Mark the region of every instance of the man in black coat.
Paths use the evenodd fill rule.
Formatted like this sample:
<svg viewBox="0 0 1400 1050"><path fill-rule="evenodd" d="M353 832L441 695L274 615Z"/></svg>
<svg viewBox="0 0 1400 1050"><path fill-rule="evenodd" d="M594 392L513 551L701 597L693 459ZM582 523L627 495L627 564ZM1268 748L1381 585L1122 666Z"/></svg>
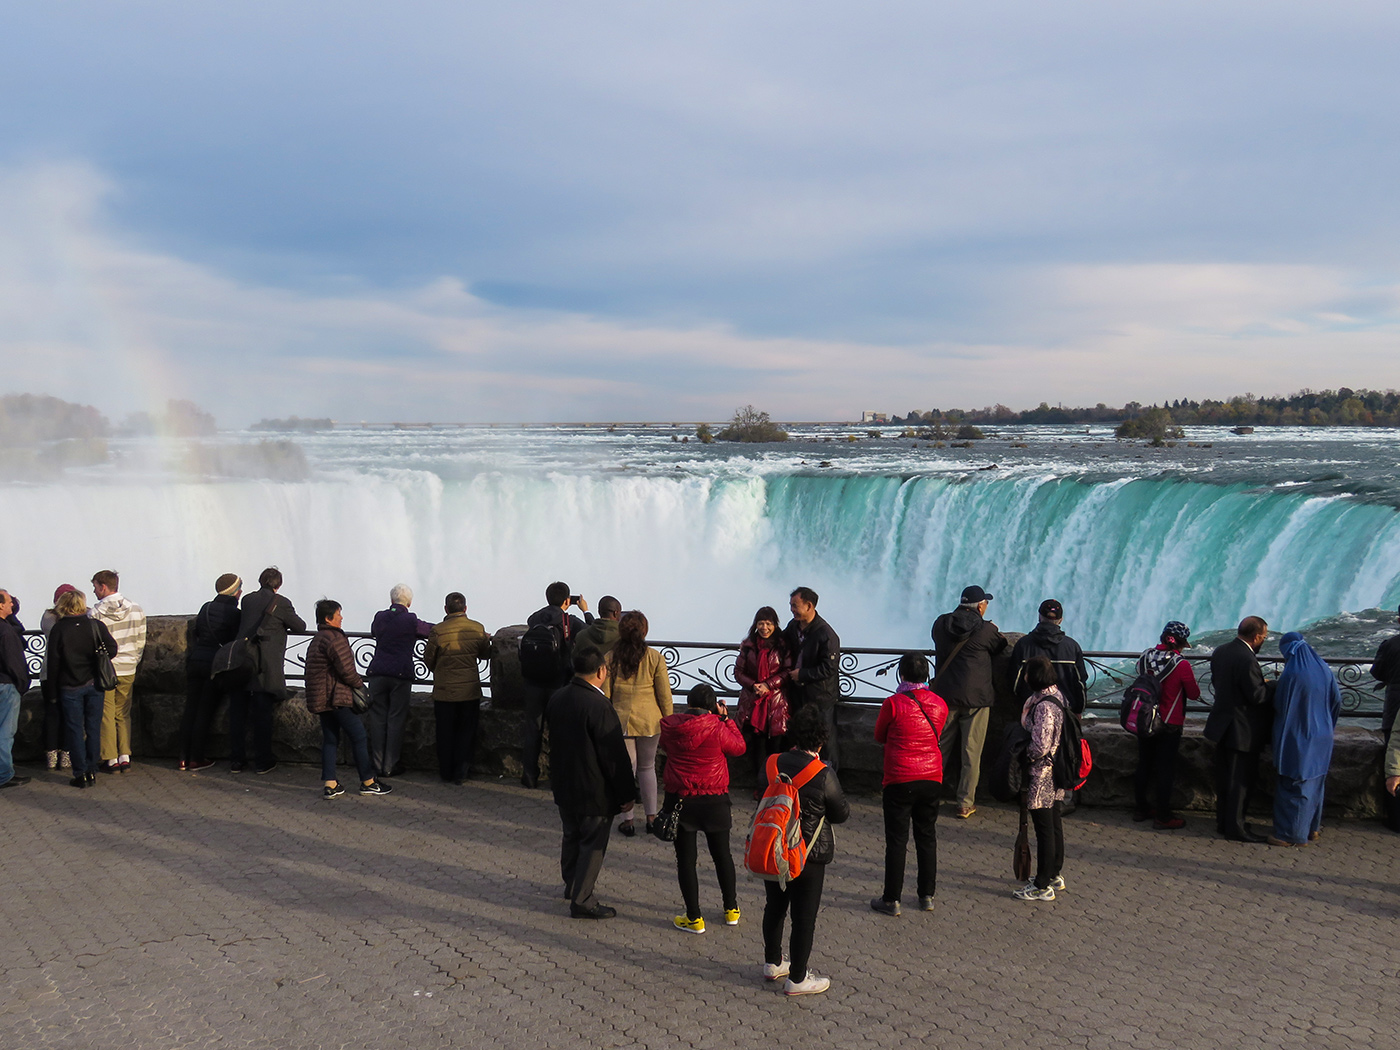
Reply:
<svg viewBox="0 0 1400 1050"><path fill-rule="evenodd" d="M572 615L568 611L574 603L568 583L557 581L546 587L546 606L531 614L527 621L527 630L544 624L557 633L560 658L558 673L536 680L526 677L524 692L524 718L521 741L523 770L521 778L522 786L533 789L538 786L540 753L542 748L545 705L555 692L570 681L572 656L576 639L586 626L595 622L582 595L576 604L585 615L586 621Z"/></svg>
<svg viewBox="0 0 1400 1050"><path fill-rule="evenodd" d="M1234 640L1216 648L1210 660L1214 698L1203 736L1216 745L1217 807L1217 827L1220 834L1233 841L1264 843L1266 838L1252 831L1245 822L1251 788L1257 772L1260 753L1271 738L1271 710L1269 693L1256 655L1267 637L1267 623L1260 617L1250 616L1241 621Z"/></svg>
<svg viewBox="0 0 1400 1050"><path fill-rule="evenodd" d="M231 772L240 774L247 766L247 724L251 713L255 773L268 774L277 766L272 750L273 725L276 706L288 698L284 665L288 633L305 633L306 623L296 612L291 602L278 593L283 583L282 573L275 567L267 567L259 576L260 589L242 598L238 638L255 638L259 657L259 671L244 690L230 693L230 700Z"/></svg>
<svg viewBox="0 0 1400 1050"><path fill-rule="evenodd" d="M6 590L0 590L0 789L23 786L29 782L29 777L15 775L13 763L13 741L16 733L21 699L30 686L28 663L24 653L24 645L19 633L8 620L13 614L14 601Z"/></svg>
<svg viewBox="0 0 1400 1050"><path fill-rule="evenodd" d="M1396 634L1382 642L1376 653L1370 672L1372 676L1386 686L1381 726L1383 739L1388 740L1400 709L1400 634ZM1392 830L1400 831L1400 801L1388 793L1383 796L1386 812L1386 823Z"/></svg>
<svg viewBox="0 0 1400 1050"><path fill-rule="evenodd" d="M840 698L840 637L816 611L819 594L806 586L797 588L790 594L790 608L793 618L784 630L784 638L796 665L788 674L793 685L788 689L793 714L805 706L813 705L821 709L828 728L828 741L821 756L830 768L839 770L839 752L835 711Z"/></svg>
<svg viewBox="0 0 1400 1050"><path fill-rule="evenodd" d="M574 679L551 696L544 711L551 739L551 785L562 824L561 869L572 918L601 919L616 916L616 910L598 902L593 891L604 860L613 818L624 806L637 800L638 793L620 722L602 687L609 671L599 649L581 648L573 656Z"/></svg>
<svg viewBox="0 0 1400 1050"><path fill-rule="evenodd" d="M957 791L958 801L956 816L965 819L975 814L975 799L990 712L995 699L992 671L992 657L1007 648L1007 641L995 624L983 618L993 596L978 585L963 589L958 609L937 617L930 632L935 648L937 671L929 688L947 702L949 714L940 742L945 777L953 751L961 745L961 766Z"/></svg>
<svg viewBox="0 0 1400 1050"><path fill-rule="evenodd" d="M1036 628L1019 639L1013 647L1011 657L1014 694L1022 702L1030 695L1031 689L1024 681L1024 665L1032 656L1043 656L1050 660L1056 672L1059 688L1071 710L1076 714L1082 714L1086 700L1087 670L1081 646L1062 630L1064 612L1061 603L1054 599L1047 599L1039 606L1039 622Z"/></svg>

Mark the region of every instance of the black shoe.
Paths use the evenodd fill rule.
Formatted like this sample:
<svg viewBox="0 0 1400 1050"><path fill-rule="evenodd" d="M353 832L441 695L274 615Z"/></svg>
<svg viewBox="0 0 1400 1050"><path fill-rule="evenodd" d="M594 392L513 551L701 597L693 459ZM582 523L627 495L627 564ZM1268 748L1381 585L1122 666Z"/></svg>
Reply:
<svg viewBox="0 0 1400 1050"><path fill-rule="evenodd" d="M890 901L882 897L878 897L871 900L870 905L871 909L879 913L891 916L899 916L901 913L901 906L899 901Z"/></svg>
<svg viewBox="0 0 1400 1050"><path fill-rule="evenodd" d="M94 787L96 783L96 777L93 771L89 770L85 775L86 783L87 787Z"/></svg>
<svg viewBox="0 0 1400 1050"><path fill-rule="evenodd" d="M615 908L597 903L592 908L587 908L571 903L570 908L570 914L572 918L585 919L603 919L615 917L617 913Z"/></svg>
<svg viewBox="0 0 1400 1050"><path fill-rule="evenodd" d="M119 770L119 766L115 763L108 763L104 762L98 767L104 774L116 774Z"/></svg>
<svg viewBox="0 0 1400 1050"><path fill-rule="evenodd" d="M88 781L86 775L80 775L73 778L69 781L70 786L81 789L88 786Z"/></svg>
<svg viewBox="0 0 1400 1050"><path fill-rule="evenodd" d="M216 764L213 760L203 759L188 763L187 762L186 771L195 772L210 768Z"/></svg>
<svg viewBox="0 0 1400 1050"><path fill-rule="evenodd" d="M230 765L230 773L235 774L239 774L243 773L246 767L246 763L241 761L233 761Z"/></svg>
<svg viewBox="0 0 1400 1050"><path fill-rule="evenodd" d="M632 837L636 834L635 823L631 820L620 822L617 831L625 837Z"/></svg>
<svg viewBox="0 0 1400 1050"><path fill-rule="evenodd" d="M13 775L11 779L0 785L0 789L24 786L30 782L31 778L26 776Z"/></svg>
<svg viewBox="0 0 1400 1050"><path fill-rule="evenodd" d="M1267 842L1267 838L1255 833L1247 827L1242 833L1227 833L1224 837L1229 841L1244 843L1263 844Z"/></svg>
<svg viewBox="0 0 1400 1050"><path fill-rule="evenodd" d="M258 775L264 775L270 773L277 767L278 763L274 760L268 765L264 767L258 768L254 771Z"/></svg>

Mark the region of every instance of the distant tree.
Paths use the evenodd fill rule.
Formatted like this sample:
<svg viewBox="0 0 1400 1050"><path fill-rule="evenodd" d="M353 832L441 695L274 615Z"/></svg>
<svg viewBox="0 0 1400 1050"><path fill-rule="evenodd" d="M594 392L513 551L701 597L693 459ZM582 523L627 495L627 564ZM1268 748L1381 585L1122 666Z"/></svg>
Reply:
<svg viewBox="0 0 1400 1050"><path fill-rule="evenodd" d="M1160 444L1168 439L1180 439L1184 433L1179 426L1174 425L1170 412L1164 408L1152 407L1135 418L1124 421L1115 431L1115 436L1120 438L1147 439Z"/></svg>
<svg viewBox="0 0 1400 1050"><path fill-rule="evenodd" d="M702 422L697 426L696 433L697 439L703 443L708 444L714 442L714 436L710 427L707 423Z"/></svg>
<svg viewBox="0 0 1400 1050"><path fill-rule="evenodd" d="M217 430L215 418L190 400L168 400L163 422L160 428L167 435L178 437L208 436L215 434Z"/></svg>
<svg viewBox="0 0 1400 1050"><path fill-rule="evenodd" d="M959 427L956 433L956 437L963 440L982 440L985 436L982 430L976 426L969 423Z"/></svg>
<svg viewBox="0 0 1400 1050"><path fill-rule="evenodd" d="M0 446L17 446L77 438L90 439L107 437L111 432L111 425L105 416L95 407L72 403L46 395L20 394L0 397Z"/></svg>
<svg viewBox="0 0 1400 1050"><path fill-rule="evenodd" d="M747 405L737 409L730 423L715 436L720 440L756 443L765 442L780 442L788 440L788 434L771 421L769 413L757 410L753 405Z"/></svg>

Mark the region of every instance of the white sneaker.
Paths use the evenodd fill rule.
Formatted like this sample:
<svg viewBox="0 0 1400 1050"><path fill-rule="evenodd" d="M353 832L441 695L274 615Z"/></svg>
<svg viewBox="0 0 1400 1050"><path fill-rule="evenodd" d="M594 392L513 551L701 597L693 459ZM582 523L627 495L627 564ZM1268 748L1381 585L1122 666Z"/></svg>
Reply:
<svg viewBox="0 0 1400 1050"><path fill-rule="evenodd" d="M763 963L763 975L766 981L775 981L787 977L790 972L790 965L788 960L784 959L783 961L777 964L767 963Z"/></svg>
<svg viewBox="0 0 1400 1050"><path fill-rule="evenodd" d="M794 982L789 978L785 985L785 995L792 996L823 993L830 988L830 979L818 976L809 970L805 979L800 982Z"/></svg>
<svg viewBox="0 0 1400 1050"><path fill-rule="evenodd" d="M1064 892L1066 888L1065 879L1061 876L1056 876L1050 883L1050 888L1055 891L1060 892Z"/></svg>
<svg viewBox="0 0 1400 1050"><path fill-rule="evenodd" d="M1049 886L1043 889L1035 887L1034 883L1013 892L1013 897L1020 900L1031 901L1053 901L1056 897L1055 890Z"/></svg>

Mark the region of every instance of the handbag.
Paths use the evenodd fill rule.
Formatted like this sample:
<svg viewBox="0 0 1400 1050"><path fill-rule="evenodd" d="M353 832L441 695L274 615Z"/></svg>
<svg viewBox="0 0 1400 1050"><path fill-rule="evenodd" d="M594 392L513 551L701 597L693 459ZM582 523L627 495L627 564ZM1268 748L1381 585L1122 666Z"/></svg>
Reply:
<svg viewBox="0 0 1400 1050"><path fill-rule="evenodd" d="M351 711L357 715L362 715L366 713L370 705L368 690L364 685L351 687Z"/></svg>
<svg viewBox="0 0 1400 1050"><path fill-rule="evenodd" d="M1020 807L1020 826L1018 835L1015 842L1013 860L1013 873L1016 880L1027 881L1031 878L1032 864L1032 857L1029 840L1029 813L1023 796Z"/></svg>
<svg viewBox="0 0 1400 1050"><path fill-rule="evenodd" d="M653 822L653 835L662 841L669 842L675 842L678 834L683 803L683 798L678 794L668 794L662 810Z"/></svg>
<svg viewBox="0 0 1400 1050"><path fill-rule="evenodd" d="M90 625L94 643L94 682L99 690L106 692L114 691L117 687L117 677L111 659L111 655L107 653L105 643L101 641L98 632L98 625L96 621L90 621Z"/></svg>
<svg viewBox="0 0 1400 1050"><path fill-rule="evenodd" d="M257 635L268 613L277 600L275 595L263 611L252 631L242 635L223 645L216 651L211 667L210 677L224 689L234 691L239 690L261 672L260 652L256 642Z"/></svg>

